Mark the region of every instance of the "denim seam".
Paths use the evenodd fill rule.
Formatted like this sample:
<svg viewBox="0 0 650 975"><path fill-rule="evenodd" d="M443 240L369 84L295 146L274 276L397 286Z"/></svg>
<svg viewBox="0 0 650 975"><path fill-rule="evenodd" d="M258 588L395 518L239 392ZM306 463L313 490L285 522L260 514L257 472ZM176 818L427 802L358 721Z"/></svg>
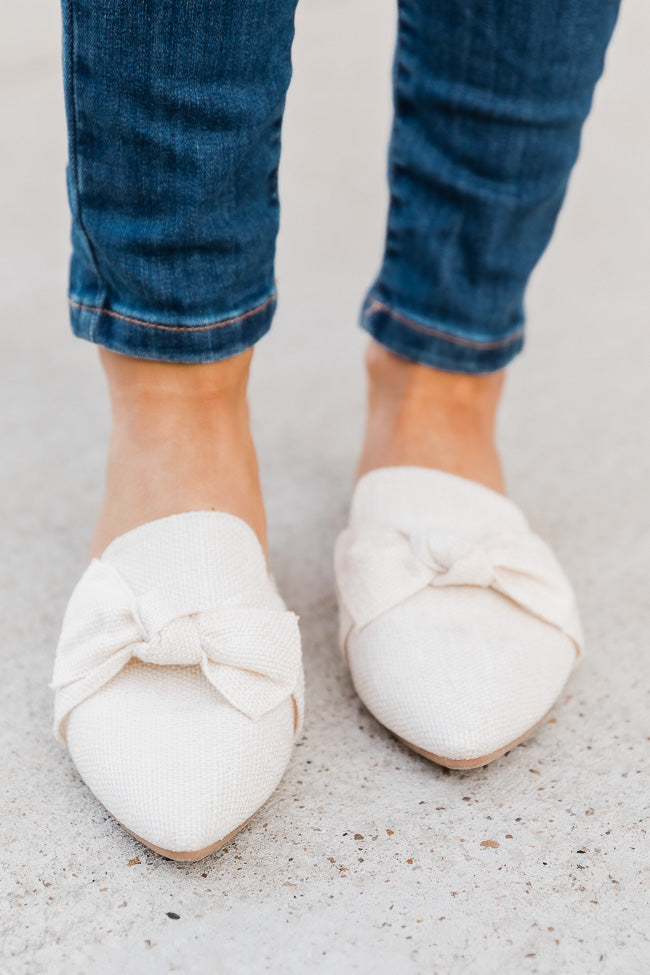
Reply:
<svg viewBox="0 0 650 975"><path fill-rule="evenodd" d="M402 121L399 109L399 100L404 86L400 83L403 79L404 74L403 53L404 36L403 19L404 13L402 4L398 2L396 35L393 71L393 115L389 145L388 175L389 189L389 203L387 217L387 230L386 243L388 239L388 234L392 231L391 216L400 203L397 187L398 183L398 166L396 158L396 150L398 131Z"/></svg>
<svg viewBox="0 0 650 975"><path fill-rule="evenodd" d="M509 336L501 340L483 342L452 335L434 327L422 324L393 309L389 306L372 297L366 311L366 315L371 315L378 311L382 311L409 327L452 343L478 349L488 350L495 348L501 348L517 341L524 333L524 327L522 326Z"/></svg>
<svg viewBox="0 0 650 975"><path fill-rule="evenodd" d="M73 0L69 0L69 4L67 14L68 18L69 70L69 84L71 108L70 141L70 161L72 165L75 194L75 214L78 226L82 233L94 270L99 282L103 281L100 273L93 245L86 229L81 210L81 199L79 169L79 158L77 147L78 113L75 72L76 48L76 24Z"/></svg>
<svg viewBox="0 0 650 975"><path fill-rule="evenodd" d="M229 325L243 320L261 311L275 300L275 295L271 294L260 304L239 315L205 325L182 325L176 326L150 322L132 317L126 316L109 309L89 305L69 299L69 303L71 307L99 314L104 314L132 324L167 331L203 331Z"/></svg>

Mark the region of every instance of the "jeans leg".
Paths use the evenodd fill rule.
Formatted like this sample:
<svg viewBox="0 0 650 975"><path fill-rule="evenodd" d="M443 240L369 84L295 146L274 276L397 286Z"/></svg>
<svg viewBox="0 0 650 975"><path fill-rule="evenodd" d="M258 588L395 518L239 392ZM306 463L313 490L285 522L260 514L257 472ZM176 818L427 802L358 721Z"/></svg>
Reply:
<svg viewBox="0 0 650 975"><path fill-rule="evenodd" d="M456 372L481 373L501 369L523 345L523 297L528 278L549 241L579 147L581 128L590 108L594 87L602 71L605 51L617 17L618 0L406 0L399 0L399 27L393 74L395 117L389 152L390 201L384 259L377 277L366 296L361 313L361 325L394 353L431 366Z"/></svg>
<svg viewBox="0 0 650 975"><path fill-rule="evenodd" d="M290 76L295 0L63 0L64 72L69 138L68 190L72 214L72 253L69 294L73 332L119 353L151 359L185 362L215 361L238 353L258 340L270 327L275 301L273 263L279 211L277 182L282 114Z"/></svg>

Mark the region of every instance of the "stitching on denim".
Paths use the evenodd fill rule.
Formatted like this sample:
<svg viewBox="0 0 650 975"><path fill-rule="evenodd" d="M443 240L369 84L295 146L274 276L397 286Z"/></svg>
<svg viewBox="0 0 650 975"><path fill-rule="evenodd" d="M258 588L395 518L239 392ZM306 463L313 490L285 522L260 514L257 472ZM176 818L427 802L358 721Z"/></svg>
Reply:
<svg viewBox="0 0 650 975"><path fill-rule="evenodd" d="M389 206L388 210L387 235L392 234L392 215L399 204L397 185L398 181L396 153L400 128L402 124L402 119L399 109L399 101L405 86L403 82L404 70L403 56L404 36L405 31L403 26L404 14L404 4L398 2L397 11L396 37L392 71L393 103L393 112L389 143L388 162Z"/></svg>
<svg viewBox="0 0 650 975"><path fill-rule="evenodd" d="M77 135L78 125L78 109L76 85L76 32L77 28L74 10L74 0L68 0L67 13L69 70L69 87L71 107L69 153L73 171L73 177L76 197L75 202L75 217L84 239L98 281L102 283L102 277L99 271L97 259L94 248L89 236L82 216L81 207L80 166Z"/></svg>
<svg viewBox="0 0 650 975"><path fill-rule="evenodd" d="M482 342L452 335L430 326L423 325L392 309L387 305L375 299L371 299L366 312L369 316L378 311L383 311L392 317L400 321L407 326L453 343L479 349L501 348L515 342L524 332L523 326L507 338L497 341Z"/></svg>
<svg viewBox="0 0 650 975"><path fill-rule="evenodd" d="M275 295L270 295L259 305L237 316L205 325L196 326L186 325L177 326L154 323L120 314L112 310L88 305L69 299L69 303L71 307L109 316L137 325L161 330L174 331L202 331L224 326L241 321L263 310L267 305L275 300Z"/></svg>

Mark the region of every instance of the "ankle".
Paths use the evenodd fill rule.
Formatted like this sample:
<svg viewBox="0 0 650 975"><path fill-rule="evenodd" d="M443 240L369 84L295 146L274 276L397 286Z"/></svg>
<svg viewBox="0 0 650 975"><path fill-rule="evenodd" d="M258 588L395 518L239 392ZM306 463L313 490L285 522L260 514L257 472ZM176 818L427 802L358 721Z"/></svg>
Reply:
<svg viewBox="0 0 650 975"><path fill-rule="evenodd" d="M504 371L478 375L456 373L437 369L407 360L394 354L372 340L366 350L366 369L368 381L369 409L382 404L385 408L392 404L396 410L410 407L427 412L433 411L437 414L450 414L461 415L493 425L504 380Z"/></svg>
<svg viewBox="0 0 650 975"><path fill-rule="evenodd" d="M107 466L105 494L90 553L97 556L114 537L145 522L181 512L196 510L217 510L236 515L249 523L266 550L266 525L255 451L250 431L246 393L252 351L222 362L197 365L180 365L133 359L102 350L101 359L107 378L114 421Z"/></svg>
<svg viewBox="0 0 650 975"><path fill-rule="evenodd" d="M212 426L216 423L243 428L248 426L247 387L252 350L219 362L193 365L140 360L100 349L100 356L107 380L115 427L136 439L141 436L154 441L158 433L169 436L176 423L183 426L191 417L193 423Z"/></svg>
<svg viewBox="0 0 650 975"><path fill-rule="evenodd" d="M394 466L421 466L448 471L484 484L498 491L504 492L503 476L495 443L496 415L504 377L503 372L477 376L447 372L402 359L373 342L367 350L368 402L365 437L356 477L379 467Z"/></svg>

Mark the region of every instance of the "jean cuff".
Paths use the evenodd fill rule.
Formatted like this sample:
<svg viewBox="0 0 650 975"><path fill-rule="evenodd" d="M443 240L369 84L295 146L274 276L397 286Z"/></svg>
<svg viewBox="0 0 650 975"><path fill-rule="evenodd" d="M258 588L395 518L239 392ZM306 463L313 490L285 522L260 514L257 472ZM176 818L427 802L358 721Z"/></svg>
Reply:
<svg viewBox="0 0 650 975"><path fill-rule="evenodd" d="M503 368L521 351L524 343L524 331L522 325L503 339L483 341L451 333L432 322L428 323L404 314L369 294L366 299L361 310L360 325L378 342L399 356L431 367L447 371L472 374L490 373Z"/></svg>
<svg viewBox="0 0 650 975"><path fill-rule="evenodd" d="M71 327L74 334L115 352L137 358L180 363L200 363L225 359L244 351L260 339L270 328L276 304L276 291L272 292L251 307L233 312L216 320L191 324L166 324L119 312L104 305L87 304L69 297Z"/></svg>

